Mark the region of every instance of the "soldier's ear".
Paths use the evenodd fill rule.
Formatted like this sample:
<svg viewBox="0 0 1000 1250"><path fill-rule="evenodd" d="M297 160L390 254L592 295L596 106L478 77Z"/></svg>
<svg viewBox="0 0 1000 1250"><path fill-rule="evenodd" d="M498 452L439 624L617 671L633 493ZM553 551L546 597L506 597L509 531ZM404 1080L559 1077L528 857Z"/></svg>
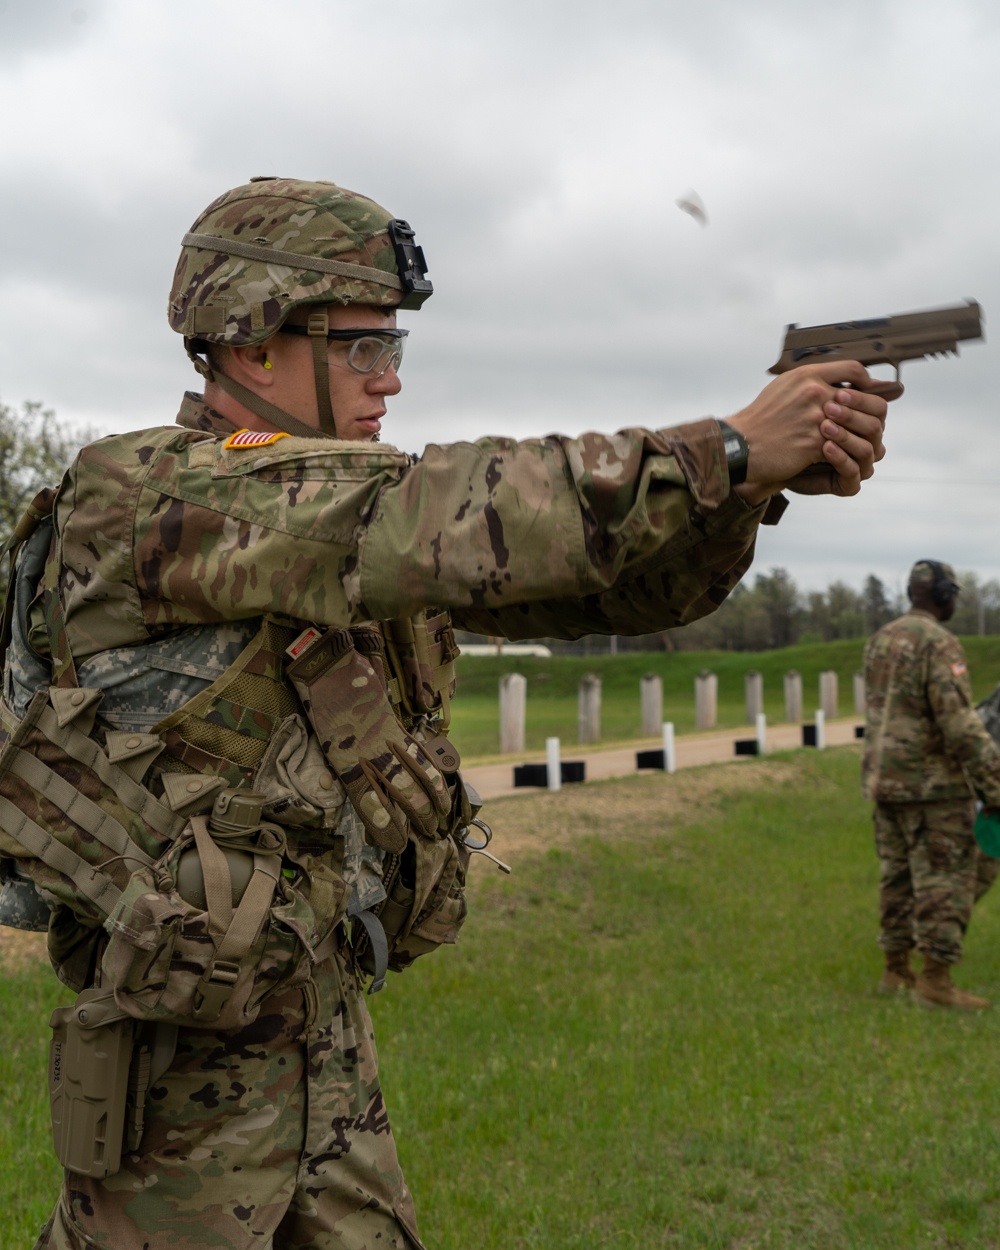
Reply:
<svg viewBox="0 0 1000 1250"><path fill-rule="evenodd" d="M265 346L260 344L245 346L230 346L230 372L236 381L257 386L269 386L273 384L274 371Z"/></svg>

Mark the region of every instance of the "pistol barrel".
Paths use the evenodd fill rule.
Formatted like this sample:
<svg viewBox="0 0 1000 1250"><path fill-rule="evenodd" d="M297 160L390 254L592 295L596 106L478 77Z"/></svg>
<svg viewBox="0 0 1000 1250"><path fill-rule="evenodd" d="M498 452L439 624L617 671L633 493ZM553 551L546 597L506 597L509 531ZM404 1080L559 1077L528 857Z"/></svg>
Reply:
<svg viewBox="0 0 1000 1250"><path fill-rule="evenodd" d="M889 363L897 367L904 360L958 352L958 342L982 338L982 315L978 301L968 300L962 304L864 320L806 327L789 324L779 360L768 372L778 374L808 363L819 363L825 360L855 360L865 365Z"/></svg>

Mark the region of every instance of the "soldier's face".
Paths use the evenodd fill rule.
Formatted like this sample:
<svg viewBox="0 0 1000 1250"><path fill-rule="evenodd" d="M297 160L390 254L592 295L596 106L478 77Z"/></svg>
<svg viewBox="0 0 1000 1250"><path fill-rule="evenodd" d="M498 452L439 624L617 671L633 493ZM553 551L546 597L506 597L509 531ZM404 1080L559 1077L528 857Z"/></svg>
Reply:
<svg viewBox="0 0 1000 1250"><path fill-rule="evenodd" d="M380 376L359 373L346 363L347 344L331 343L328 349L331 402L339 439L370 441L380 432L388 398L399 393L401 385L395 370L390 367ZM279 407L315 427L319 427L312 358L312 346L308 338L278 333L265 345L272 367L273 388L268 398ZM395 328L395 314L371 307L331 305L327 307L330 330Z"/></svg>

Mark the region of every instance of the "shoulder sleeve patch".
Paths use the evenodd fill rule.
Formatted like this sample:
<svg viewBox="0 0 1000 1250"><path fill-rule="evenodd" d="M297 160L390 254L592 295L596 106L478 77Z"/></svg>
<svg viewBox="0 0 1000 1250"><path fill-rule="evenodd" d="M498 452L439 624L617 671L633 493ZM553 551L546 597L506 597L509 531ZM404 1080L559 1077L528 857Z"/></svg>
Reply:
<svg viewBox="0 0 1000 1250"><path fill-rule="evenodd" d="M229 437L223 445L225 450L236 449L256 449L272 445L280 439L290 435L280 431L276 432L254 431L247 429L241 429Z"/></svg>
<svg viewBox="0 0 1000 1250"><path fill-rule="evenodd" d="M967 670L967 665L963 662L955 662L950 665L952 673L955 677L959 677L965 674Z"/></svg>

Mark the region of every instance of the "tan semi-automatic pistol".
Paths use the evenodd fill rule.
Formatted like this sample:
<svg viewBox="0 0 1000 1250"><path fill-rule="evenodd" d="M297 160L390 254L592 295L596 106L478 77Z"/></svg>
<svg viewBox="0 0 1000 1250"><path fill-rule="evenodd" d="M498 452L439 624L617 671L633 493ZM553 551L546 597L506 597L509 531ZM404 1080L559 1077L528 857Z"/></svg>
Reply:
<svg viewBox="0 0 1000 1250"><path fill-rule="evenodd" d="M833 360L854 360L867 367L884 362L894 366L898 383L900 366L903 361L944 354L958 354L958 341L983 339L980 304L970 299L958 305L864 320L805 327L791 324L787 327L781 355L769 373L781 374L799 366Z"/></svg>

